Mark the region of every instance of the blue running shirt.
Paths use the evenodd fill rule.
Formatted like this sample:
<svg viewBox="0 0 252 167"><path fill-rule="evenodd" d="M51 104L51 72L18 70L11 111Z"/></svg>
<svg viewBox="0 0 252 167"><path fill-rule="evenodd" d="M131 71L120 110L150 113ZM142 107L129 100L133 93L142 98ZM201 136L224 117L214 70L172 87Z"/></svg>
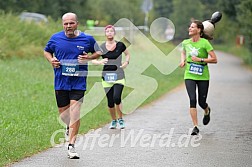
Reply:
<svg viewBox="0 0 252 167"><path fill-rule="evenodd" d="M92 36L85 34L81 31L80 35L74 38L69 38L65 35L64 30L53 35L46 45L44 50L53 54L60 62L60 68L54 68L54 72L55 76L54 81L54 86L55 90L86 90L86 77L88 69L87 63L79 65L78 61L78 56L83 54L84 50L87 53L95 53L95 47L96 41Z"/></svg>

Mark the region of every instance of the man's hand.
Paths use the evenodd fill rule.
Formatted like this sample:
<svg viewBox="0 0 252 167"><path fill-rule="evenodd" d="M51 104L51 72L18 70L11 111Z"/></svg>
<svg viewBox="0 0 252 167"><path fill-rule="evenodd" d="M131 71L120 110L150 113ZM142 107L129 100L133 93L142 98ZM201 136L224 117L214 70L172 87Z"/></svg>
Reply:
<svg viewBox="0 0 252 167"><path fill-rule="evenodd" d="M89 61L90 59L87 53L85 52L83 52L83 55L79 55L78 58L78 62L81 64L83 64Z"/></svg>
<svg viewBox="0 0 252 167"><path fill-rule="evenodd" d="M58 59L56 57L52 57L50 61L50 62L54 68L59 68L60 67L60 63Z"/></svg>

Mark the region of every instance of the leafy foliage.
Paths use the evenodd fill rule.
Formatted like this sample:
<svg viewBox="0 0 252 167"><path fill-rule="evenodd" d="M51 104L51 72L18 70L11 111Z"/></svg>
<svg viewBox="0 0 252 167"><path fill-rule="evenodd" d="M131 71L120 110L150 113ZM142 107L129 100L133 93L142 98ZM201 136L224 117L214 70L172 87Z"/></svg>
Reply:
<svg viewBox="0 0 252 167"><path fill-rule="evenodd" d="M187 28L191 18L193 18L204 21L210 18L212 13L216 11L222 12L223 16L221 22L217 23L215 35L217 38L212 42L227 42L236 38L236 36L241 34L245 36L246 40L246 46L251 48L251 7L251 0L189 0L185 1L181 0L153 0L153 8L149 13L149 25L156 19L160 17L166 17L173 21L176 28L175 39L183 39L188 37ZM145 16L141 8L141 6L144 0L130 0L126 1L112 0L56 0L53 1L49 0L36 0L32 1L28 0L7 0L3 1L0 1L0 9L5 13L11 13L14 15L18 15L24 11L42 13L54 20L60 20L61 16L66 12L75 12L79 17L81 25L85 26L87 19L91 19L98 20L99 22L98 26L104 26L108 24L113 24L121 18L128 18L136 25L144 25Z"/></svg>

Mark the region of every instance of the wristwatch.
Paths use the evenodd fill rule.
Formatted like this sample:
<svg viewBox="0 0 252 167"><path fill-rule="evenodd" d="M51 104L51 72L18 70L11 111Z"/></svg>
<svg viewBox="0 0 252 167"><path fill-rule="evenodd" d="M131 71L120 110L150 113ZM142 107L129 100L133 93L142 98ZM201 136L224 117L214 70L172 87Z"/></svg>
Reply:
<svg viewBox="0 0 252 167"><path fill-rule="evenodd" d="M201 58L201 62L204 62L204 58Z"/></svg>

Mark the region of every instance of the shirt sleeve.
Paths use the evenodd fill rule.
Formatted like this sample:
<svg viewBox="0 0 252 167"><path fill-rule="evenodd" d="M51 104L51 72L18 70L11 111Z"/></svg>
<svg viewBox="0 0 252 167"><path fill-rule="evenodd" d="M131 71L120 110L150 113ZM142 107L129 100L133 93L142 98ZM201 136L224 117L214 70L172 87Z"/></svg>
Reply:
<svg viewBox="0 0 252 167"><path fill-rule="evenodd" d="M207 51L208 52L209 52L213 50L213 48L209 41L207 39L206 42L205 47Z"/></svg>
<svg viewBox="0 0 252 167"><path fill-rule="evenodd" d="M126 48L125 44L121 42L122 51L123 53L126 49Z"/></svg>
<svg viewBox="0 0 252 167"><path fill-rule="evenodd" d="M93 53L97 51L100 51L100 48L98 44L94 38L95 37L89 36L90 46L89 52Z"/></svg>
<svg viewBox="0 0 252 167"><path fill-rule="evenodd" d="M53 41L52 36L51 38L46 45L44 49L44 51L48 52L53 54L54 52Z"/></svg>
<svg viewBox="0 0 252 167"><path fill-rule="evenodd" d="M186 51L185 44L185 40L181 42L183 43L181 44L183 52L184 51Z"/></svg>

